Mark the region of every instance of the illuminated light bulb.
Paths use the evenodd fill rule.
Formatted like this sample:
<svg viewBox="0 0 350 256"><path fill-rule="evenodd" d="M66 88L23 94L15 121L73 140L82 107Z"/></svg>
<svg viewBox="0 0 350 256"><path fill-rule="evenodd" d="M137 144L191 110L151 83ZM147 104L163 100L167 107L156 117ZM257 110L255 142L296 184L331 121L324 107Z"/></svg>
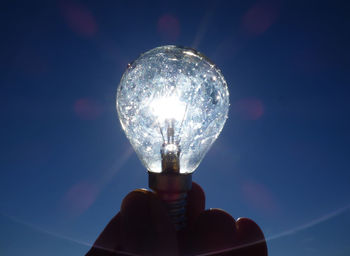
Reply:
<svg viewBox="0 0 350 256"><path fill-rule="evenodd" d="M149 187L158 193L167 204L169 208L169 212L177 229L181 229L185 224L184 218L186 197L187 191L191 189L192 179L191 173L195 170L221 131L227 118L229 106L229 94L226 82L220 71L210 60L200 53L192 49L174 46L161 46L153 49L143 54L129 65L122 78L118 87L116 105L121 125L127 137L149 174Z"/></svg>

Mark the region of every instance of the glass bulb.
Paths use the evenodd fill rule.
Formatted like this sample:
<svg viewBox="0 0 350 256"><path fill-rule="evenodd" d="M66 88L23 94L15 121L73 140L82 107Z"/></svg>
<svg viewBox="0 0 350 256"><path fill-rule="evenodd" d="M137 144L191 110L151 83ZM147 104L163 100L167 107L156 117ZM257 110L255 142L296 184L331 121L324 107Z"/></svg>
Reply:
<svg viewBox="0 0 350 256"><path fill-rule="evenodd" d="M184 174L192 173L197 167L221 131L227 118L229 105L229 94L226 82L219 69L206 57L193 49L173 46L161 46L153 49L143 54L129 65L122 77L117 92L116 106L122 127L141 161L149 172L159 173L169 168L179 173Z"/></svg>

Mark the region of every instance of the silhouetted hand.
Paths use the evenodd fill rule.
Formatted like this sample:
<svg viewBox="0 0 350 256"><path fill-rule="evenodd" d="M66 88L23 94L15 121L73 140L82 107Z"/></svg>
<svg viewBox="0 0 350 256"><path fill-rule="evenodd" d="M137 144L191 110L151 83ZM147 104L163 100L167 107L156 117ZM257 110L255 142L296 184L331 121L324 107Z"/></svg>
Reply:
<svg viewBox="0 0 350 256"><path fill-rule="evenodd" d="M255 222L246 218L239 218L236 222L229 214L222 210L216 209L204 210L205 206L205 196L201 187L193 182L191 191L188 192L187 215L187 227L180 231L176 232L163 202L153 192L141 189L133 191L126 196L122 203L120 212L113 218L100 235L86 256L142 255L222 255L245 256L267 256L267 248L263 233Z"/></svg>

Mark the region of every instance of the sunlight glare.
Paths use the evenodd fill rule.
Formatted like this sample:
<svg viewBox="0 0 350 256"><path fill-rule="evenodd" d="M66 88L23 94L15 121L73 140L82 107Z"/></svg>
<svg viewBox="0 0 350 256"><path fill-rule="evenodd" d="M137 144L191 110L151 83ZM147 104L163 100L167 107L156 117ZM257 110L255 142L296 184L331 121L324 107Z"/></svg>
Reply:
<svg viewBox="0 0 350 256"><path fill-rule="evenodd" d="M181 101L176 97L175 96L172 96L168 97L162 97L152 101L150 105L150 112L154 114L158 119L158 121L163 122L167 120L170 120L181 121L185 115L186 107L185 103Z"/></svg>

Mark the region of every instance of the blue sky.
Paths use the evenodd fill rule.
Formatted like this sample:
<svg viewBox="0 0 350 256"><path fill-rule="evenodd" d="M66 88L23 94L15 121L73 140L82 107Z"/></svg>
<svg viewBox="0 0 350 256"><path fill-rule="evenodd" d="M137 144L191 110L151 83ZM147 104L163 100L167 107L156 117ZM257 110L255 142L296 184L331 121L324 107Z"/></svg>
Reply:
<svg viewBox="0 0 350 256"><path fill-rule="evenodd" d="M349 31L350 22L345 1L50 1L8 1L2 4L0 25L2 33L0 56L1 76L0 112L1 116L0 171L0 255L83 255L112 217L118 212L122 198L133 189L147 186L147 173L133 152L120 126L115 108L115 97L117 86L127 64L143 52L161 45L173 44L194 47L209 57L220 68L228 83L231 103L229 117L221 135L194 174L193 179L205 189L208 208L223 208L235 217L245 216L253 219L260 225L268 239L269 252L272 256L303 255L349 255L350 201L350 171L348 158L350 138L349 75Z"/></svg>

